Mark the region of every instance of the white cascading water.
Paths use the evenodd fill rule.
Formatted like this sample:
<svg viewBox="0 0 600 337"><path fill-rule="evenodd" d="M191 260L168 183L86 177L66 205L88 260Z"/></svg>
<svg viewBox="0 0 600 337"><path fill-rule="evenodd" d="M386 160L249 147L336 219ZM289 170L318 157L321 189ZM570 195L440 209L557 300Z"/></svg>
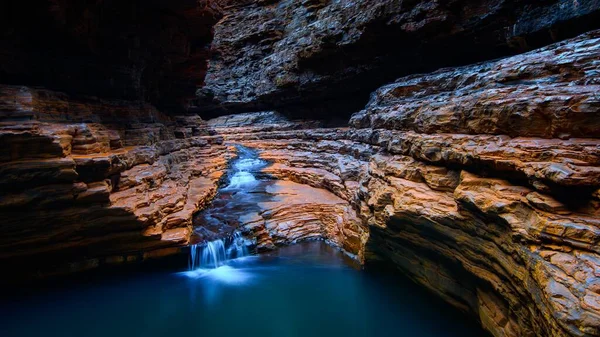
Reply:
<svg viewBox="0 0 600 337"><path fill-rule="evenodd" d="M250 259L246 241L239 232L234 232L230 237L205 243L190 246L189 270L181 274L192 279L199 279L232 285L237 285L246 283L253 277L247 266ZM205 219L222 221L224 212L235 223L238 217L244 215L248 212L255 212L256 201L254 193L256 188L260 185L260 180L254 175L269 163L264 160L260 159L256 151L242 146L238 146L238 157L233 163L228 173L229 181L228 185L220 189L220 193L229 196L234 204L237 203L238 207L229 208L221 205L216 208L210 208L204 211ZM212 216L213 212L220 216Z"/></svg>
<svg viewBox="0 0 600 337"><path fill-rule="evenodd" d="M227 261L231 259L243 257L248 255L248 250L244 241L244 239L239 232L235 232L229 239L221 239L212 241L205 244L196 244L190 246L190 253L189 270L195 270L199 268L204 269L212 269L220 267Z"/></svg>
<svg viewBox="0 0 600 337"><path fill-rule="evenodd" d="M235 258L239 258L244 257L249 255L248 249L245 243L245 240L242 235L238 232L234 232L234 233L231 239L231 243L227 251L227 255L229 259Z"/></svg>
<svg viewBox="0 0 600 337"><path fill-rule="evenodd" d="M251 189L258 181L253 172L254 171L266 165L267 162L256 157L256 155L253 151L241 146L238 146L238 154L239 158L233 163L232 170L232 175L230 176L229 183L223 190L228 191L226 190Z"/></svg>

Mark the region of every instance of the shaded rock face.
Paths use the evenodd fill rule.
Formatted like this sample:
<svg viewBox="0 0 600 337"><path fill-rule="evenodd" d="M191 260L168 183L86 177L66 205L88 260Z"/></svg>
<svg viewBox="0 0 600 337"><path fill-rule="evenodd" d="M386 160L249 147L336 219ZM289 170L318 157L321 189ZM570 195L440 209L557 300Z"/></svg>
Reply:
<svg viewBox="0 0 600 337"><path fill-rule="evenodd" d="M198 109L236 110L278 107L293 116L301 104L303 117L323 117L323 111L329 116L335 113L341 115L361 109L371 91L385 82L406 74L431 71L444 66L462 65L495 58L540 46L596 28L600 12L600 2L596 1L455 1L326 1L281 1L230 1L225 10L225 16L214 28L213 54L204 87L198 91Z"/></svg>
<svg viewBox="0 0 600 337"><path fill-rule="evenodd" d="M352 208L360 221L343 227L343 249L354 253L367 264L377 259L391 262L412 278L460 309L473 315L495 336L600 336L600 293L596 288L600 263L599 253L598 192L600 182L596 176L599 158L597 84L600 33L596 31L522 55L467 67L443 69L434 73L404 77L375 91L368 106L351 118L351 128L325 129L296 129L285 123L269 129L256 125L244 132L235 118L220 118L215 129L227 141L258 149L262 158L274 163L263 171L276 178L327 190ZM224 120L233 121L228 129Z"/></svg>
<svg viewBox="0 0 600 337"><path fill-rule="evenodd" d="M198 86L203 83L212 35L212 26L221 16L219 7L213 2L198 2L193 0L161 1L114 1L42 0L30 2L8 0L0 4L0 46L0 83L6 84L42 86L76 95L88 95L120 99L141 100L153 103L163 109L182 111L186 109Z"/></svg>

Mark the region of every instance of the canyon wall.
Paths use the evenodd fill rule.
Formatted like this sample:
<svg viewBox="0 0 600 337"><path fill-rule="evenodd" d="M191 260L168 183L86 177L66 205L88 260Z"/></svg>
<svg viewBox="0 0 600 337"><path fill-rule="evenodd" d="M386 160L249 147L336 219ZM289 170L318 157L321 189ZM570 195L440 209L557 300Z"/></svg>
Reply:
<svg viewBox="0 0 600 337"><path fill-rule="evenodd" d="M107 264L132 262L176 252L189 242L192 231L192 215L212 200L229 158L235 155L234 149L224 145L219 137L210 136L205 122L198 116L189 112L196 88L204 82L213 26L221 17L221 8L216 2L176 1L97 1L41 0L35 2L7 1L0 4L0 46L0 142L2 146L0 164L0 212L2 236L0 243L0 263L11 271L8 280L57 274L92 268Z"/></svg>
<svg viewBox="0 0 600 337"><path fill-rule="evenodd" d="M0 90L0 140L3 145L0 151L0 210L3 236L0 240L0 260L13 277L31 277L39 274L67 272L91 268L107 263L132 262L150 256L170 253L168 248L188 244L192 230L192 215L209 202L216 192L218 182L233 151L223 144L220 137L209 136L206 126L198 116L166 116L146 103L88 98L75 99L65 94L47 90L1 85Z"/></svg>
<svg viewBox="0 0 600 337"><path fill-rule="evenodd" d="M164 110L181 112L187 110L195 96L196 87L202 85L206 73L212 37L212 27L221 17L220 7L215 1L173 0L169 1L115 0L84 1L74 0L43 0L29 1L7 0L0 3L0 83L5 84L39 86L76 95L98 96L106 98L146 101Z"/></svg>
<svg viewBox="0 0 600 337"><path fill-rule="evenodd" d="M265 171L274 177L326 189L349 203L362 219L362 224L347 227L343 247L367 262L372 259L389 260L408 275L459 308L472 314L495 336L596 336L600 334L599 295L595 285L598 275L598 227L596 210L598 203L598 32L499 61L471 64L516 53L597 28L598 3L565 1L536 3L524 1L478 2L339 2L250 1L232 5L223 20L216 25L212 56L205 86L197 93L206 110L235 111L270 108L297 119L301 110L306 118L343 116L359 103L364 92L396 76L422 73L401 78L373 92L366 108L352 116L349 129L318 129L296 130L288 125L248 127L234 123L220 129L226 140L259 149L263 158L275 162Z"/></svg>
<svg viewBox="0 0 600 337"><path fill-rule="evenodd" d="M566 42L503 60L465 67L440 70L431 74L405 77L376 91L366 109L354 115L351 121L352 126L386 131L369 137L381 145L382 140L391 156L374 157L369 168L371 177L367 184L371 231L369 247L379 255L391 259L401 269L448 301L478 314L484 326L496 336L597 336L600 332L599 293L596 288L599 262L598 192L598 119L599 115L598 68L600 33L596 31Z"/></svg>
<svg viewBox="0 0 600 337"><path fill-rule="evenodd" d="M561 43L502 60L405 77L374 92L367 107L351 117L351 128L323 129L297 129L293 124L275 119L249 127L244 122L268 114L242 115L210 122L226 141L259 149L262 157L275 163L263 171L274 177L328 190L351 205L363 223L345 225L342 247L365 261L382 260L390 261L410 277L462 310L473 314L495 336L598 336L600 332L600 294L596 285L600 274L598 205L600 143L598 139L600 104L598 75L600 52L600 30Z"/></svg>
<svg viewBox="0 0 600 337"><path fill-rule="evenodd" d="M4 3L10 28L2 36L0 58L0 264L11 275L5 280L28 279L175 254L201 236L193 238L193 216L211 202L238 144L258 150L262 158L272 162L261 173L274 180L272 201L240 221L239 228L260 250L311 238L327 239L367 265L375 261L388 262L453 305L477 318L494 336L600 336L600 273L598 208L600 204L600 62L599 1L353 1L223 0L132 3L47 1L28 16L25 5ZM37 20L50 23L48 30L39 34L28 24ZM324 128L333 124L349 120L349 127Z"/></svg>
<svg viewBox="0 0 600 337"><path fill-rule="evenodd" d="M198 90L198 109L203 111L212 110L249 111L275 107L304 118L352 112L362 109L369 93L383 84L403 75L433 71L441 67L463 65L509 55L539 47L596 28L600 17L600 1L594 0L583 1L463 0L437 1L357 0L337 1L319 0L233 1L221 1L225 15L214 28L214 37L211 48L212 53L204 86Z"/></svg>

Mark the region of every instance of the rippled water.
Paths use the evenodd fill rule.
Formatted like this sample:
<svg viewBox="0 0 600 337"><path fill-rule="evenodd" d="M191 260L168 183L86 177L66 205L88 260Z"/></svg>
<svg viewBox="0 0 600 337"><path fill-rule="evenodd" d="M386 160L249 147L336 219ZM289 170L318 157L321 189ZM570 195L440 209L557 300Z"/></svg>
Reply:
<svg viewBox="0 0 600 337"><path fill-rule="evenodd" d="M443 336L452 337L485 336L483 332L459 315L453 309L405 279L390 274L360 271L349 265L342 255L334 249L320 242L311 242L287 247L271 255L232 260L218 268L175 272L166 271L119 274L109 278L68 283L42 291L18 294L14 293L11 299L3 300L0 315L0 337L28 336L94 337L135 336L337 336L403 336L410 337Z"/></svg>

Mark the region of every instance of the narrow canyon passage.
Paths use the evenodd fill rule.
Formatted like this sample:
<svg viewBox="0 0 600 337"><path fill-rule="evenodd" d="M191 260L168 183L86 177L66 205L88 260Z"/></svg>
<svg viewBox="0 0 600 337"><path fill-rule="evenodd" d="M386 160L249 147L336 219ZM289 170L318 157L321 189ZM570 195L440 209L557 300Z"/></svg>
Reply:
<svg viewBox="0 0 600 337"><path fill-rule="evenodd" d="M172 336L178 334L325 336L337 335L547 337L600 337L600 0L37 0L33 3L11 0L0 3L0 271L0 336Z"/></svg>

